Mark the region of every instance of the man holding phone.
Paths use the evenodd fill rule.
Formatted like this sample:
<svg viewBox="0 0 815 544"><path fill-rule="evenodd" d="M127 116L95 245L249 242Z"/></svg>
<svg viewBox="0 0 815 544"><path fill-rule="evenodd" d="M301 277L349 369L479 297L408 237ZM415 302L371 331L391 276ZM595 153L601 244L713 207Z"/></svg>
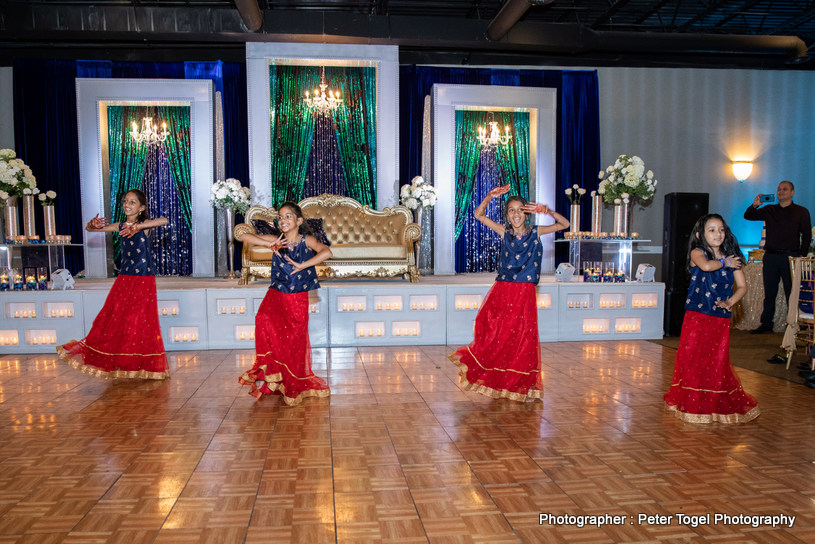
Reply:
<svg viewBox="0 0 815 544"><path fill-rule="evenodd" d="M769 201L767 197L772 195L757 195L744 214L744 219L752 221L765 221L766 233L763 262L763 275L764 297L760 326L750 332L755 333L772 332L779 279L783 284L785 294L788 302L791 289L791 280L789 262L789 256L806 256L812 238L810 214L806 208L793 203L792 199L795 192L793 183L785 180L780 182L777 189L778 204L761 205Z"/></svg>

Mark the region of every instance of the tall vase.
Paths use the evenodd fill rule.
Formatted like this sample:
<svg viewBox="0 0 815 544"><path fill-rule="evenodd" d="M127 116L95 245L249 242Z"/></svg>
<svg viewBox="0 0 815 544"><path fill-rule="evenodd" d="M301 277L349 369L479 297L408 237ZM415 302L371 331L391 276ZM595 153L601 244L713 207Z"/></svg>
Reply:
<svg viewBox="0 0 815 544"><path fill-rule="evenodd" d="M226 230L228 243L227 248L227 257L228 271L225 277L229 279L233 279L237 276L234 271L234 252L233 250L234 246L233 242L234 238L234 208L230 207L225 208L226 216Z"/></svg>
<svg viewBox="0 0 815 544"><path fill-rule="evenodd" d="M590 231L596 234L602 232L602 212L603 204L601 195L595 195L591 197L592 206L591 227Z"/></svg>
<svg viewBox="0 0 815 544"><path fill-rule="evenodd" d="M422 232L416 257L417 265L421 275L428 275L432 274L433 267L432 262L432 237L433 233L432 216L432 209L421 205L418 209L414 210L414 221L421 227Z"/></svg>
<svg viewBox="0 0 815 544"><path fill-rule="evenodd" d="M55 209L55 205L43 205L44 225L44 237L46 241L53 241L56 234Z"/></svg>
<svg viewBox="0 0 815 544"><path fill-rule="evenodd" d="M36 230L34 210L34 195L24 195L22 199L24 232L26 237L30 239L36 235Z"/></svg>
<svg viewBox="0 0 815 544"><path fill-rule="evenodd" d="M614 205L614 233L618 235L625 235L629 234L630 203L623 203Z"/></svg>
<svg viewBox="0 0 815 544"><path fill-rule="evenodd" d="M5 231L4 237L1 241L10 240L14 240L14 237L19 236L18 211L17 205L18 197L16 196L10 196L6 201L3 214L4 215Z"/></svg>
<svg viewBox="0 0 815 544"><path fill-rule="evenodd" d="M580 213L581 215L580 205L577 203L572 203L570 207L570 223L569 232L575 233L580 231L580 219L581 221Z"/></svg>

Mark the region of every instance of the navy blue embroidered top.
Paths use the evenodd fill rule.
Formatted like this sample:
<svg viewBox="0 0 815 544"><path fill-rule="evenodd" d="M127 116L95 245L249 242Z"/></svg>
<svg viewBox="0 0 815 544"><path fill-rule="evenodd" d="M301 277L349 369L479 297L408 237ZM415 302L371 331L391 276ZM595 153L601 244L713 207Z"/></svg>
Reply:
<svg viewBox="0 0 815 544"><path fill-rule="evenodd" d="M293 266L276 253L272 258L271 273L271 283L270 287L284 293L295 293L318 289L320 285L317 278L315 267L308 267L292 275ZM314 253L306 244L305 237L301 236L300 240L293 246L289 246L288 256L297 263L306 261L313 257Z"/></svg>
<svg viewBox="0 0 815 544"><path fill-rule="evenodd" d="M723 308L715 307L715 301L725 301L733 295L734 277L733 268L723 268L709 272L702 271L698 266L692 266L690 284L685 309L712 316L730 318L731 312Z"/></svg>
<svg viewBox="0 0 815 544"><path fill-rule="evenodd" d="M537 233L537 228L533 228L519 239L513 234L511 228L506 229L502 242L498 265L498 274L495 281L539 284L542 253L542 244Z"/></svg>
<svg viewBox="0 0 815 544"><path fill-rule="evenodd" d="M120 261L120 274L124 275L141 276L149 276L154 275L155 270L150 249L150 241L145 231L140 231L129 238L120 235L121 260ZM125 222L119 222L119 232L125 226Z"/></svg>

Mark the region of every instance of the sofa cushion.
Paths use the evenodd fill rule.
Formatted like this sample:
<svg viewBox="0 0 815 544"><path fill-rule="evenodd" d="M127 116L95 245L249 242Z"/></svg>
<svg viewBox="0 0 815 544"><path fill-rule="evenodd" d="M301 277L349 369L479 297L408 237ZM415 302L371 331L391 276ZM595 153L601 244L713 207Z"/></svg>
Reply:
<svg viewBox="0 0 815 544"><path fill-rule="evenodd" d="M364 213L360 210L347 206L339 206L328 208L313 206L303 209L304 215L323 219L327 236L336 244L350 243L355 244L402 245L400 235L406 223L405 217L400 215L386 216L377 216Z"/></svg>

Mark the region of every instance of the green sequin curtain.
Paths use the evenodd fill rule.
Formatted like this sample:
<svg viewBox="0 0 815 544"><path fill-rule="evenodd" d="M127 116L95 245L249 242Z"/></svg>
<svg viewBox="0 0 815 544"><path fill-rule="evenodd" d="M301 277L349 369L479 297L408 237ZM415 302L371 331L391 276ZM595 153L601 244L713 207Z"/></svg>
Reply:
<svg viewBox="0 0 815 544"><path fill-rule="evenodd" d="M472 198L474 183L481 155L481 147L477 139L478 127L485 124L487 117L486 112L457 110L455 123L456 135L455 204L455 226L454 239L458 238L464 226L467 217L466 212Z"/></svg>
<svg viewBox="0 0 815 544"><path fill-rule="evenodd" d="M175 106L159 106L155 108L159 119L165 120L170 132L163 144L166 150L174 185L176 190L185 226L189 229L192 223L191 204L191 172L190 157L191 153L190 138L190 108Z"/></svg>
<svg viewBox="0 0 815 544"><path fill-rule="evenodd" d="M338 108L334 114L337 138L348 195L364 205L376 206L376 165L376 87L375 68L333 67L326 69L326 77L331 87L341 89L345 107Z"/></svg>
<svg viewBox="0 0 815 544"><path fill-rule="evenodd" d="M271 159L271 186L272 204L275 208L287 200L298 201L302 199L303 191L314 132L314 118L302 102L306 90L314 89L319 81L319 71L313 67L270 65Z"/></svg>
<svg viewBox="0 0 815 544"><path fill-rule="evenodd" d="M319 82L320 66L286 66L270 65L270 101L271 155L272 159L271 176L272 205L277 206L285 200L302 200L309 159L314 143L314 117L302 102L305 92L316 88ZM376 72L374 67L326 67L326 78L330 88L340 90L344 104L333 113L337 141L348 195L361 203L374 207L376 203Z"/></svg>
<svg viewBox="0 0 815 544"><path fill-rule="evenodd" d="M124 196L129 189L142 189L148 145L136 143L129 135L131 120L141 120L146 114L146 108L138 106L108 106L107 110L109 155L109 174L111 222L120 222L125 218L121 203ZM113 237L113 247L114 259L118 261L120 249L118 236ZM104 215L104 210L100 210L100 215Z"/></svg>
<svg viewBox="0 0 815 544"><path fill-rule="evenodd" d="M497 146L495 154L503 179L511 185L508 195L519 195L528 200L529 194L529 112L494 112L457 110L455 122L456 134L456 160L455 225L454 240L458 238L467 220L467 211L473 197L474 185L481 157L481 146L477 140L478 128L482 126L489 128L490 117L501 127L512 126L512 139L508 146Z"/></svg>
<svg viewBox="0 0 815 544"><path fill-rule="evenodd" d="M496 158L504 180L511 185L509 195L519 195L527 201L529 197L529 114L525 112L495 112L493 116L499 127L512 126L512 139L508 146L496 146Z"/></svg>

